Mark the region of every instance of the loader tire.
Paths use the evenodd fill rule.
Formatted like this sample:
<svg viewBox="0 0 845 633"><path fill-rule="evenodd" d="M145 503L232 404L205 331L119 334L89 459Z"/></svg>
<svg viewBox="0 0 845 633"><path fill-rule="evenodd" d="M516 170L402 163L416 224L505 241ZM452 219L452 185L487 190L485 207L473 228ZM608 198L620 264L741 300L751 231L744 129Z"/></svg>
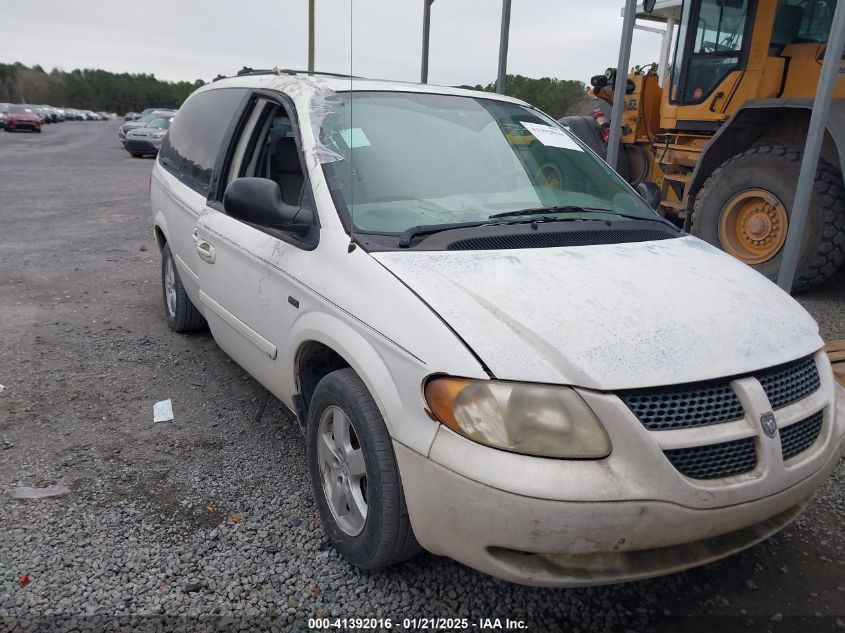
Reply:
<svg viewBox="0 0 845 633"><path fill-rule="evenodd" d="M774 281L779 271L803 153L795 148L779 146L763 146L752 148L728 160L713 172L695 198L692 217L692 234L728 252ZM845 192L841 173L832 164L820 159L817 169L793 287L793 291L802 291L822 283L834 275L845 261Z"/></svg>

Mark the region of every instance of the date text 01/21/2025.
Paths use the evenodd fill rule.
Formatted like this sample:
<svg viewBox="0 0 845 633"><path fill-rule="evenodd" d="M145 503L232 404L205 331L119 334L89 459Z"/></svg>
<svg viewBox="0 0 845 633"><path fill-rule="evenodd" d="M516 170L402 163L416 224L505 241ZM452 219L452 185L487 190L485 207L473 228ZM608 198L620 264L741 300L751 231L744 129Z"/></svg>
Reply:
<svg viewBox="0 0 845 633"><path fill-rule="evenodd" d="M390 629L400 624L404 630L455 631L477 630L482 631L505 630L527 630L527 625L523 620L504 618L481 618L472 621L468 618L448 618L438 617L404 618L400 620L392 618L310 618L308 622L309 630L353 630L364 631Z"/></svg>

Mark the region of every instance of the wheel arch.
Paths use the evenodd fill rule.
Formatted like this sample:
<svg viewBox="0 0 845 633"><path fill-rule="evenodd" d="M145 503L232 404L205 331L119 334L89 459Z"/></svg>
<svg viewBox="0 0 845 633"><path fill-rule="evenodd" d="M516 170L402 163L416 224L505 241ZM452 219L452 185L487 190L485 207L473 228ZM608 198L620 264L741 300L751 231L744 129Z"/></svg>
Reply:
<svg viewBox="0 0 845 633"><path fill-rule="evenodd" d="M164 247L167 242L167 239L164 232L158 224L154 225L154 235L160 252Z"/></svg>
<svg viewBox="0 0 845 633"><path fill-rule="evenodd" d="M392 436L402 435L395 422L403 419L403 406L398 387L383 357L385 352L378 349L360 333L343 321L326 313L309 313L299 319L291 332L291 353L288 361L292 379L291 391L295 394L294 398L301 424L305 422L311 397L320 379L335 369L350 367L357 373L368 389L377 405Z"/></svg>
<svg viewBox="0 0 845 633"><path fill-rule="evenodd" d="M153 230L155 239L159 249L161 252L169 240L168 239L169 232L166 219L164 213L159 209L155 214L153 220Z"/></svg>
<svg viewBox="0 0 845 633"><path fill-rule="evenodd" d="M751 101L744 104L725 122L707 145L693 171L688 187L689 209L706 181L718 167L734 156L758 145L781 145L803 150L813 105L813 99L770 99ZM845 160L845 100L833 100L821 152L821 158L834 165L841 173Z"/></svg>

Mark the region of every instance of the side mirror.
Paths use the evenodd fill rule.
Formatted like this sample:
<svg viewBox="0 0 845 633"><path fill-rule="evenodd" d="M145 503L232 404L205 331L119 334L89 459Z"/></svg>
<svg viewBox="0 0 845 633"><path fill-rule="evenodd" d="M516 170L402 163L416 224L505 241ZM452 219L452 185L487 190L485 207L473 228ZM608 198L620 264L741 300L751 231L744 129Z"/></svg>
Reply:
<svg viewBox="0 0 845 633"><path fill-rule="evenodd" d="M656 2L656 0L643 0L643 11L646 13L652 13L654 9Z"/></svg>
<svg viewBox="0 0 845 633"><path fill-rule="evenodd" d="M636 189L638 193L642 198L652 209L657 210L659 207L662 197L660 188L654 182L648 181L644 181L639 184Z"/></svg>
<svg viewBox="0 0 845 633"><path fill-rule="evenodd" d="M303 212L302 208L289 205L283 202L281 189L275 181L263 178L243 177L230 182L224 196L223 205L227 214L235 218L259 226L305 236L313 223L307 211Z"/></svg>

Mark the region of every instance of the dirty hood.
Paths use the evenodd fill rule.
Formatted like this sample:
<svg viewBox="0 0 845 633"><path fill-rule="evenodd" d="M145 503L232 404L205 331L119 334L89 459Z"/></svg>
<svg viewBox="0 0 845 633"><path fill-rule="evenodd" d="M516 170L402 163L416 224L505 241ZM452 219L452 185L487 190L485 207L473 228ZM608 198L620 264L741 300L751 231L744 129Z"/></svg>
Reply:
<svg viewBox="0 0 845 633"><path fill-rule="evenodd" d="M398 251L372 255L416 293L457 333L497 378L572 385L609 390L684 383L746 373L809 355L823 346L816 323L796 301L751 268L698 239L689 236L658 241L594 246L489 251L431 252ZM449 371L434 366L431 371Z"/></svg>

